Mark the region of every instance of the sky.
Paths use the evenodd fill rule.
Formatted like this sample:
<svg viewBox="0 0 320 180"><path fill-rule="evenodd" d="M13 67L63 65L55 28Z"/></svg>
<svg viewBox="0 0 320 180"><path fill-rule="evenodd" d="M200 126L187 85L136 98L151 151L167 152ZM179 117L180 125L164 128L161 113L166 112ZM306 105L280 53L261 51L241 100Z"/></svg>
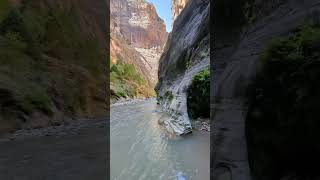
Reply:
<svg viewBox="0 0 320 180"><path fill-rule="evenodd" d="M171 0L146 0L149 2L153 3L156 8L158 15L165 21L167 32L171 31L170 30L171 24Z"/></svg>

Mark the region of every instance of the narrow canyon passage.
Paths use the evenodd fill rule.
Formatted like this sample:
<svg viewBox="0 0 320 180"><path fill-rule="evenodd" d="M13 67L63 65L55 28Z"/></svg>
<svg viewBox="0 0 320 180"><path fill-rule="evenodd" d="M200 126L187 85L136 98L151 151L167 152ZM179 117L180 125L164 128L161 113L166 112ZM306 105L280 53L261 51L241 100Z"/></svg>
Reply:
<svg viewBox="0 0 320 180"><path fill-rule="evenodd" d="M160 107L156 105L156 101L153 99L151 100L138 102L133 104L114 106L111 108L110 137L110 148L111 180L118 180L133 179L148 180L153 179L176 180L179 174L188 180L202 180L209 179L210 171L209 173L210 163L209 159L210 147L210 137L209 133L194 131L192 135L181 137L172 137L158 124L158 120L164 118L169 118L165 113L159 112Z"/></svg>
<svg viewBox="0 0 320 180"><path fill-rule="evenodd" d="M209 154L210 150L209 121L208 116L197 115L198 111L194 111L196 122L189 118L187 106L187 100L193 94L196 100L202 99L195 103L199 109L204 109L200 104L207 104L209 88L209 37L207 25L209 14L209 1L190 1L189 5L187 0L178 1L172 0L161 1L149 0L111 0L110 47L110 82L111 98L110 139L111 180L148 180L152 179L175 180L207 180L210 176L210 167ZM201 92L192 91L191 86L201 90ZM175 23L177 18L177 22L174 26L167 22ZM197 124L197 128L193 127L192 123ZM168 16L171 12L171 17L162 18ZM182 11L186 5L186 11ZM150 100L138 100L146 98Z"/></svg>

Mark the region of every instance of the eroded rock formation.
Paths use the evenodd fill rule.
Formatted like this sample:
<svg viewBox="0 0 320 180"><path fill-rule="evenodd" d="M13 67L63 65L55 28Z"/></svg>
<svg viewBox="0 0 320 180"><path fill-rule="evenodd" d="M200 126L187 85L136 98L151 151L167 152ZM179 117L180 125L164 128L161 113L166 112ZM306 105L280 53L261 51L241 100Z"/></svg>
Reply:
<svg viewBox="0 0 320 180"><path fill-rule="evenodd" d="M172 32L171 32L163 53L160 60L159 71L159 81L156 87L159 102L163 108L171 115L172 119L167 121L163 122L169 131L179 135L188 133L192 131L192 127L187 110L187 97L186 92L188 87L191 83L193 76L202 70L208 68L210 63L210 57L209 53L210 49L209 42L209 14L210 4L209 0L199 1L195 0L189 2L179 16L175 20Z"/></svg>
<svg viewBox="0 0 320 180"><path fill-rule="evenodd" d="M143 76L149 81L150 87L154 86L157 79L158 62L168 35L164 22L157 14L154 5L144 0L111 0L111 22L110 26L111 32L111 56L115 62L119 55L126 62L134 65Z"/></svg>
<svg viewBox="0 0 320 180"><path fill-rule="evenodd" d="M188 1L189 0L172 0L172 8L171 6L172 14L172 21L171 28L172 30L173 24L174 22L178 15L179 15L186 5Z"/></svg>
<svg viewBox="0 0 320 180"><path fill-rule="evenodd" d="M212 133L211 144L211 178L217 180L247 180L258 178L252 175L252 169L264 169L261 167L255 167L257 164L248 163L251 156L250 149L247 148L247 141L245 129L248 106L246 95L248 86L259 71L260 65L258 59L262 52L273 39L288 35L296 29L310 20L314 19L319 22L319 12L320 6L319 1L315 0L300 1L290 0L260 1L235 1L216 0L213 12L213 30L214 36L212 41L213 69L211 88L212 93L211 102ZM284 170L283 175L280 179L290 179L291 174L286 174ZM294 174L291 179L297 179Z"/></svg>

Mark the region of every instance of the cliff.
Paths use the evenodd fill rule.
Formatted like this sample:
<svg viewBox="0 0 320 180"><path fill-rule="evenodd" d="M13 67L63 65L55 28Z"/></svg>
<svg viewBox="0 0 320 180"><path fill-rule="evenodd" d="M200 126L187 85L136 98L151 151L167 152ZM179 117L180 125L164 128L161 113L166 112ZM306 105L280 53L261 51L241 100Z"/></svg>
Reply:
<svg viewBox="0 0 320 180"><path fill-rule="evenodd" d="M188 107L187 94L188 89L192 83L195 76L202 71L208 69L210 62L209 52L210 50L209 42L210 38L209 33L209 13L210 5L209 0L203 1L189 1L184 9L174 22L173 28L170 34L163 53L160 59L159 70L159 80L156 88L158 101L164 110L165 110L172 116L171 120L163 122L169 131L179 135L185 134L192 131L192 127L188 112ZM209 107L209 101L207 104L203 103ZM206 99L210 99L208 95ZM204 91L209 90L204 88Z"/></svg>
<svg viewBox="0 0 320 180"><path fill-rule="evenodd" d="M311 97L319 97L300 81L313 82L313 78L303 73L319 73L319 65L315 65L319 56L313 55L319 46L319 30L316 30L319 25L319 1L313 0L302 1L286 0L264 1L233 1L217 0L213 10L213 31L212 48L213 70L211 88L211 116L212 120L211 157L211 179L227 180L245 180L256 179L261 180L282 179L315 179L319 174L314 171L314 163L318 161L318 147L314 147L312 140L318 136L313 129L307 128L306 124L317 120L305 114L314 115L314 109L310 108ZM315 69L305 69L309 66L305 62L312 64ZM301 99L305 108L301 108ZM316 129L320 126L314 124ZM301 133L306 131L308 135Z"/></svg>
<svg viewBox="0 0 320 180"><path fill-rule="evenodd" d="M0 108L0 134L7 133L16 129L37 128L68 123L71 119L102 116L107 115L106 98L106 76L102 67L106 65L105 59L106 45L105 34L107 30L106 21L106 1L88 1L84 0L78 1L68 0L52 1L48 0L42 1L19 1L3 0L0 7L0 59L1 63L0 72L0 89L1 93Z"/></svg>
<svg viewBox="0 0 320 180"><path fill-rule="evenodd" d="M167 37L166 28L164 22L157 14L154 5L144 0L127 0L125 1L121 0L119 1L111 1L111 16L114 24L111 25L111 30L115 29L116 31L119 30L128 44L132 44L134 47L141 48L150 48L159 46L160 47L164 46L165 41L166 43Z"/></svg>
<svg viewBox="0 0 320 180"><path fill-rule="evenodd" d="M111 35L111 45L110 47L112 63L115 64L120 60L127 64L132 64L136 70L146 82L142 91L146 92L138 93L134 96L150 96L157 79L158 62L168 35L166 31L166 28L163 20L157 15L155 7L150 3L144 0L111 0L111 21L110 25ZM126 82L121 83L125 85L117 85L113 81L111 90L116 94L120 91L115 86L125 86Z"/></svg>
<svg viewBox="0 0 320 180"><path fill-rule="evenodd" d="M172 17L172 22L171 29L172 29L174 22L177 17L185 7L188 1L189 0L172 0L172 5L171 9L172 13L171 11L172 16L171 19Z"/></svg>

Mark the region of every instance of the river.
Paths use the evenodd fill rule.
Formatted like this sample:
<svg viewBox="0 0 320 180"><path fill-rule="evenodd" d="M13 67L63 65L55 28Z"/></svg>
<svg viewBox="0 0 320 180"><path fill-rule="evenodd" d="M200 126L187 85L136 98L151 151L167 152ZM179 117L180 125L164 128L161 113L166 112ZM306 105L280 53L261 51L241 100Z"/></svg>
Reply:
<svg viewBox="0 0 320 180"><path fill-rule="evenodd" d="M191 134L183 137L176 137L169 134L158 123L159 118L169 118L166 114L160 112L155 100L146 100L148 101L138 102L134 104L115 106L111 107L110 136L110 148L111 180L174 180L178 179L195 180L210 180L210 137L209 133L195 131Z"/></svg>

